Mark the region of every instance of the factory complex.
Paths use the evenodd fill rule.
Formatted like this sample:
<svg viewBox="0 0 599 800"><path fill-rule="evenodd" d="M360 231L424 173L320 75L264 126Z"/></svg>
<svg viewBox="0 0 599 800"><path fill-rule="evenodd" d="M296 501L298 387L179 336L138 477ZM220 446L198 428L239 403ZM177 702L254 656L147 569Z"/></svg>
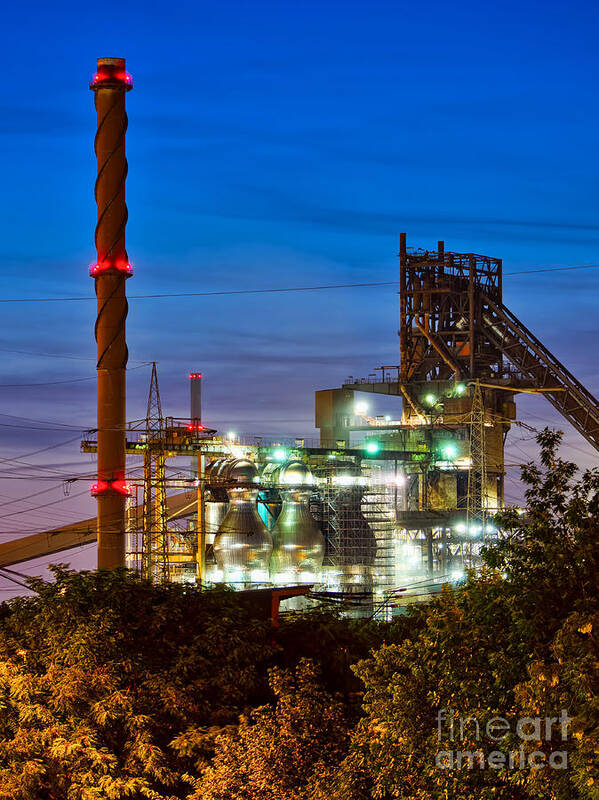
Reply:
<svg viewBox="0 0 599 800"><path fill-rule="evenodd" d="M95 143L98 170L95 193L98 209L96 236L97 260L90 272L97 298L96 338L98 386L97 429L82 441L82 451L97 454L98 477L91 490L97 501L97 518L0 545L0 568L98 541L98 568L130 567L153 581L191 582L209 587L223 583L237 590L286 589L289 609L318 603L341 608L348 615L388 619L411 603L424 600L480 565L482 547L507 533L499 528L495 516L504 508L505 440L516 419L516 394L542 394L595 449L599 449L599 403L503 303L502 261L491 256L447 251L442 240L431 249L409 247L405 232L400 234L398 266L399 295L398 364L380 366L364 378L350 376L340 387L314 387L315 425L319 439L291 438L272 441L214 429L202 411L202 365L189 365L190 411L188 419L171 418L162 409L156 365L152 369L146 419L129 422L126 411L126 282L133 276L124 240L128 213L125 202L127 118L124 101L133 84L123 59L100 59L92 84L98 121ZM375 395L396 399L397 413L380 417L372 412ZM143 455L143 478L131 479L126 457ZM168 474L170 464L183 465L179 478Z"/></svg>

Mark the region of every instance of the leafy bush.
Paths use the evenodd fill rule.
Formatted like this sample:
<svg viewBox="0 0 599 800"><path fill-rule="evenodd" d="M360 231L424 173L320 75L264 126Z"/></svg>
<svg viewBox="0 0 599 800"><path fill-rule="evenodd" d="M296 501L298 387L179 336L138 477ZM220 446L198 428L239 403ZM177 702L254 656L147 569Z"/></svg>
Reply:
<svg viewBox="0 0 599 800"><path fill-rule="evenodd" d="M340 769L331 772L328 799L402 798L451 800L502 800L599 798L599 571L599 472L587 471L576 481L577 466L557 457L560 435L546 430L538 438L541 453L540 466L530 464L523 469L528 509L526 519L509 510L500 521L510 535L485 552L487 568L455 589L446 589L439 598L413 613L402 627L403 639L380 648L354 668L365 685L363 717L353 731L351 749ZM525 760L524 769L463 768L449 769L438 766L435 759L440 751L511 751L522 746L525 753L567 750L569 769L531 769ZM527 717L559 718L562 708L573 720L564 743L558 723L550 726L550 739L523 743L515 734L515 723ZM499 744L485 739L484 725L496 716L508 720L512 731ZM479 741L474 720L464 727L464 736L451 736L450 723L473 718L484 728ZM447 718L439 728L439 709L446 709Z"/></svg>
<svg viewBox="0 0 599 800"><path fill-rule="evenodd" d="M33 581L37 595L0 606L0 798L7 800L103 800L107 798L217 800L599 800L599 473L590 470L577 479L577 466L558 457L560 435L547 431L539 436L540 464L524 467L528 510L526 518L508 510L500 522L509 535L485 552L485 569L389 626L343 620L320 611L283 619L279 631L258 618L232 592L199 590L178 585L152 586L127 572L76 573L57 567L54 582ZM520 746L524 755L558 748L567 753L568 769L443 768L435 761L440 750L511 750ZM514 722L525 717L558 718L563 709L572 720L564 742L557 721L549 723L550 738L521 742L514 732ZM493 717L506 718L512 730L501 742L480 741L472 721L455 742L449 725L470 717L482 726Z"/></svg>
<svg viewBox="0 0 599 800"><path fill-rule="evenodd" d="M0 719L0 796L16 800L47 797L87 799L98 798L186 796L186 762L169 747L173 738L192 725L209 729L236 722L241 709L264 698L266 665L275 652L269 624L252 618L229 592L201 592L179 585L153 586L127 573L90 572L77 573L57 568L54 582L34 581L37 596L13 601L5 610L0 629L0 689L2 700Z"/></svg>

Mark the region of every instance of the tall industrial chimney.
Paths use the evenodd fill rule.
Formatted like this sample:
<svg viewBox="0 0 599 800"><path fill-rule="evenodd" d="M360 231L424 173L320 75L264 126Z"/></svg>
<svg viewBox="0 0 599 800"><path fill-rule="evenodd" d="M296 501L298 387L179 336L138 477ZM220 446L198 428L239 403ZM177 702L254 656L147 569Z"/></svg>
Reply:
<svg viewBox="0 0 599 800"><path fill-rule="evenodd" d="M126 443L126 367L128 356L125 333L125 323L128 311L125 283L132 273L125 245L125 229L128 216L125 198L125 183L128 169L125 151L125 136L128 122L125 106L125 95L132 87L131 77L125 70L125 59L103 58L97 60L97 71L89 88L94 92L97 115L97 131L95 139L95 151L97 159L97 179L95 185L95 195L97 206L97 225L95 231L97 262L89 271L94 280L97 303L97 317L95 327L97 346L97 439L98 479L91 492L97 497L97 526L98 568L112 569L125 565L125 523L126 499L130 491L125 479Z"/></svg>
<svg viewBox="0 0 599 800"><path fill-rule="evenodd" d="M189 373L190 385L190 415L192 424L201 424L202 416L202 401L201 397L202 385L202 373L199 372Z"/></svg>

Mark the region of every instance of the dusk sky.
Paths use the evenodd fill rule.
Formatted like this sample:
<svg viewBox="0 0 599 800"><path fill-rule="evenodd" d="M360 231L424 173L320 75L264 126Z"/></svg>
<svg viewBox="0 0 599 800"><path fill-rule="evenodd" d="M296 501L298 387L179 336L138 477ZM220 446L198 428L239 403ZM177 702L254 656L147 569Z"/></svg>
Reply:
<svg viewBox="0 0 599 800"><path fill-rule="evenodd" d="M88 85L98 56L125 56L135 87L128 97L128 251L136 274L130 281L128 419L145 417L150 361L157 361L165 413L188 415L188 371L201 370L205 377L205 422L221 429L265 435L313 435L313 392L398 361L398 302L395 286L282 294L134 299L134 295L397 281L399 232L406 230L410 246L433 247L443 238L447 248L504 258L504 301L595 395L599 392L597 357L599 269L512 275L545 267L599 264L598 69L598 5L590 2L485 3L327 2L229 3L33 3L3 9L0 156L2 168L0 378L0 527L2 539L94 515L87 479L76 482L68 499L63 498L61 478L94 473L94 461L78 452L82 430L95 427L95 303L88 268L94 261L95 111ZM550 423L567 431L566 455L583 464L597 463L592 449L539 399L520 401L519 417L537 428ZM507 451L515 463L532 454L528 432L517 431ZM93 566L93 548L52 559ZM69 302L3 302L10 299L89 297ZM507 486L508 499L520 496L514 482ZM38 465L27 481L23 462ZM11 501L45 491L20 503Z"/></svg>

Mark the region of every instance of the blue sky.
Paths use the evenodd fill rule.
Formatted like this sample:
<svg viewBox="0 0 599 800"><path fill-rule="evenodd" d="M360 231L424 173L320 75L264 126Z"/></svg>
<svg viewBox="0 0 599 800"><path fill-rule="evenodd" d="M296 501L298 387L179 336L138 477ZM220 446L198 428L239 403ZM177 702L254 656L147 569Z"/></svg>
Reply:
<svg viewBox="0 0 599 800"><path fill-rule="evenodd" d="M158 3L33 3L5 9L0 94L0 156L3 190L0 200L0 297L93 296L87 268L93 261L94 110L88 84L98 56L125 56L135 85L129 96L128 250L136 273L127 286L130 295L396 280L398 233L406 229L410 244L427 247L444 238L447 249L481 252L503 258L505 273L537 267L599 263L597 128L598 9L592 2L416 3L398 2ZM366 375L375 365L397 363L397 298L392 288L297 294L131 301L128 329L132 368L144 361L158 360L164 404L173 416L187 413L187 371L199 369L205 373L205 417L219 427L259 433L311 435L314 389L336 386L348 375ZM94 304L3 304L0 322L0 413L83 427L94 426ZM599 270L505 277L505 301L594 393L599 391L595 353ZM0 416L0 452L7 459L73 438L78 432L33 430L27 423ZM93 513L92 501L77 497L17 518L24 530ZM36 463L64 463L65 474L89 470L74 442L28 459ZM144 366L129 373L129 419L143 417L149 372ZM35 492L37 484L3 480L3 502ZM526 400L531 425L556 420L549 406ZM569 454L587 464L590 447L568 432ZM0 515L62 497L58 492L0 509ZM43 383L90 377L72 384L13 387L5 384Z"/></svg>

